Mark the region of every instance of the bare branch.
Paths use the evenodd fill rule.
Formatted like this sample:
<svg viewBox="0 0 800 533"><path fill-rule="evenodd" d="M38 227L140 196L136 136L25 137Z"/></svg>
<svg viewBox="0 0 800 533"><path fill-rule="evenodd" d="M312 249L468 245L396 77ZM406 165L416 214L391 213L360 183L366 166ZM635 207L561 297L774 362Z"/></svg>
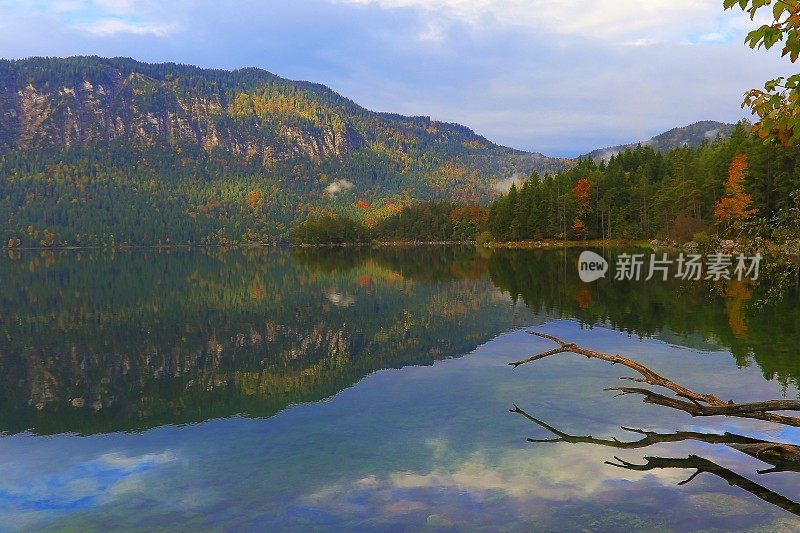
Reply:
<svg viewBox="0 0 800 533"><path fill-rule="evenodd" d="M712 405L725 405L725 403L714 395L697 393L661 376L648 368L630 359L617 355L613 355L582 348L573 343L568 343L554 336L537 332L529 332L529 333L552 341L559 344L559 348L542 353L520 361L509 363L512 367L516 368L524 364L548 357L555 354L569 352L606 361L615 364L620 364L632 369L642 375L645 382L651 385L664 387L683 397L689 398Z"/></svg>
<svg viewBox="0 0 800 533"><path fill-rule="evenodd" d="M612 387L605 390L612 391L618 391L620 395L634 394L643 396L644 403L660 405L683 411L693 416L699 417L716 416L728 416L768 421L800 428L800 417L795 417L777 414L761 410L750 411L741 408L748 404L725 404L721 406L702 405L698 403L670 397L656 393L647 389L630 387ZM777 399L778 403L783 402Z"/></svg>
<svg viewBox="0 0 800 533"><path fill-rule="evenodd" d="M559 347L510 364L513 368L560 353L572 353L609 362L613 364L621 364L639 373L642 377L622 377L621 379L665 388L676 394L677 398L668 397L642 388L618 387L607 389L619 392L618 395L635 394L644 396L644 402L666 406L684 411L694 416L731 416L769 421L793 426L800 427L800 418L777 414L773 411L800 411L800 400L774 400L744 403L725 402L712 394L705 394L693 391L658 374L640 363L622 356L608 354L580 347L573 343L568 343L552 335L536 332L527 333L555 342Z"/></svg>

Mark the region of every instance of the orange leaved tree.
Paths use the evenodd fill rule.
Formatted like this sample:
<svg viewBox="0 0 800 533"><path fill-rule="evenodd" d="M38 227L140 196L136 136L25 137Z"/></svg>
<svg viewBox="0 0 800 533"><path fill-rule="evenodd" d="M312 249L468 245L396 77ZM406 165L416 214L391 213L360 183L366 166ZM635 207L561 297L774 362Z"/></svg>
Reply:
<svg viewBox="0 0 800 533"><path fill-rule="evenodd" d="M577 208L577 212L572 225L572 231L574 236L579 239L584 239L587 235L587 230L583 218L591 212L590 201L590 194L591 186L589 182L585 177L581 177L571 192Z"/></svg>
<svg viewBox="0 0 800 533"><path fill-rule="evenodd" d="M752 197L744 189L744 178L748 165L747 156L743 154L738 154L733 159L729 168L728 177L724 185L725 193L713 210L718 224L726 225L735 229L739 229L744 221L752 217L759 210L751 207Z"/></svg>

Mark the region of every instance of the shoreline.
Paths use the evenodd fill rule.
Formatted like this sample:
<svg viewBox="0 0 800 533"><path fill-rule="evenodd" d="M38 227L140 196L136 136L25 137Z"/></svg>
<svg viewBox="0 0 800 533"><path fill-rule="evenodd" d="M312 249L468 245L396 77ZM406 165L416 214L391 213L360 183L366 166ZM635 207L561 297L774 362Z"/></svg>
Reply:
<svg viewBox="0 0 800 533"><path fill-rule="evenodd" d="M580 247L591 248L598 248L615 247L619 248L628 247L653 247L650 240L626 240L622 239L618 240L586 240L582 241L566 240L555 240L544 239L540 240L498 242L489 242L482 245L487 248L498 249L539 249L572 248Z"/></svg>
<svg viewBox="0 0 800 533"><path fill-rule="evenodd" d="M165 252L176 250L249 250L269 248L282 249L309 249L318 248L325 249L348 248L405 248L443 246L470 246L492 250L519 250L593 248L636 248L672 250L687 250L687 246L668 241L640 239L630 240L626 239L555 240L549 239L518 241L492 241L480 244L476 240L454 241L378 241L358 243L294 244L287 242L221 244L124 245L104 246L30 246L0 247L0 252L7 254L15 252L48 252L52 253L90 251L130 251L139 250ZM759 247L763 253L798 258L800 253L769 241L763 241ZM731 244L720 249L739 249L748 247L748 243L729 241L723 241ZM695 243L694 251L698 248Z"/></svg>
<svg viewBox="0 0 800 533"><path fill-rule="evenodd" d="M138 250L156 250L161 251L203 249L246 249L269 248L360 248L442 246L473 246L494 249L536 249L543 248L606 247L627 247L650 246L649 241L607 240L569 241L551 240L527 241L489 242L479 246L475 240L463 241L378 241L359 243L300 244L284 243L259 243L223 245L217 244L211 245L207 244L197 245L182 244L166 245L125 245L103 246L96 245L88 246L71 245L67 246L32 246L0 247L0 251L8 252L19 251L49 251L53 252L68 251L103 250L123 251Z"/></svg>

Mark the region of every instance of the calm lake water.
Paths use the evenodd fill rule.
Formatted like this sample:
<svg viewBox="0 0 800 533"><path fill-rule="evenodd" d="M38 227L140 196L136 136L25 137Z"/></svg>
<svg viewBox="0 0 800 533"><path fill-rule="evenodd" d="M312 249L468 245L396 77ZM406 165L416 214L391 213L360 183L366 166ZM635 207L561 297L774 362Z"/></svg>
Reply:
<svg viewBox="0 0 800 533"><path fill-rule="evenodd" d="M604 391L631 371L566 353L512 370L506 363L552 348L553 344L525 333L539 330L597 350L630 356L690 388L739 401L798 396L800 312L795 288L780 302L760 304L771 283L617 282L579 283L574 251L477 252L466 247L362 250L110 252L21 253L0 259L0 530L186 530L522 530L800 530L800 473L756 473L771 467L727 445L687 440L625 450L596 443L532 443L526 439L554 439L556 434L511 409L515 405L557 432L632 442L642 437L620 426L660 432L734 433L762 439L800 444L800 430L757 421L696 417ZM736 485L709 471L682 485L700 459L757 483ZM647 471L625 468L613 457L642 466L646 457L681 460Z"/></svg>

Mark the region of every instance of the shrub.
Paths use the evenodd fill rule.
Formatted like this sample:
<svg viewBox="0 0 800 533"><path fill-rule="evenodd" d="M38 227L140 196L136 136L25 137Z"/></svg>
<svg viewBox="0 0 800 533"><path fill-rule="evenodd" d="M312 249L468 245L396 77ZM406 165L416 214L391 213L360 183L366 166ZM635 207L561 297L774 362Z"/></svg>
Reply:
<svg viewBox="0 0 800 533"><path fill-rule="evenodd" d="M492 236L491 232L487 231L483 231L477 235L476 240L476 246L483 247L494 240L493 236Z"/></svg>

